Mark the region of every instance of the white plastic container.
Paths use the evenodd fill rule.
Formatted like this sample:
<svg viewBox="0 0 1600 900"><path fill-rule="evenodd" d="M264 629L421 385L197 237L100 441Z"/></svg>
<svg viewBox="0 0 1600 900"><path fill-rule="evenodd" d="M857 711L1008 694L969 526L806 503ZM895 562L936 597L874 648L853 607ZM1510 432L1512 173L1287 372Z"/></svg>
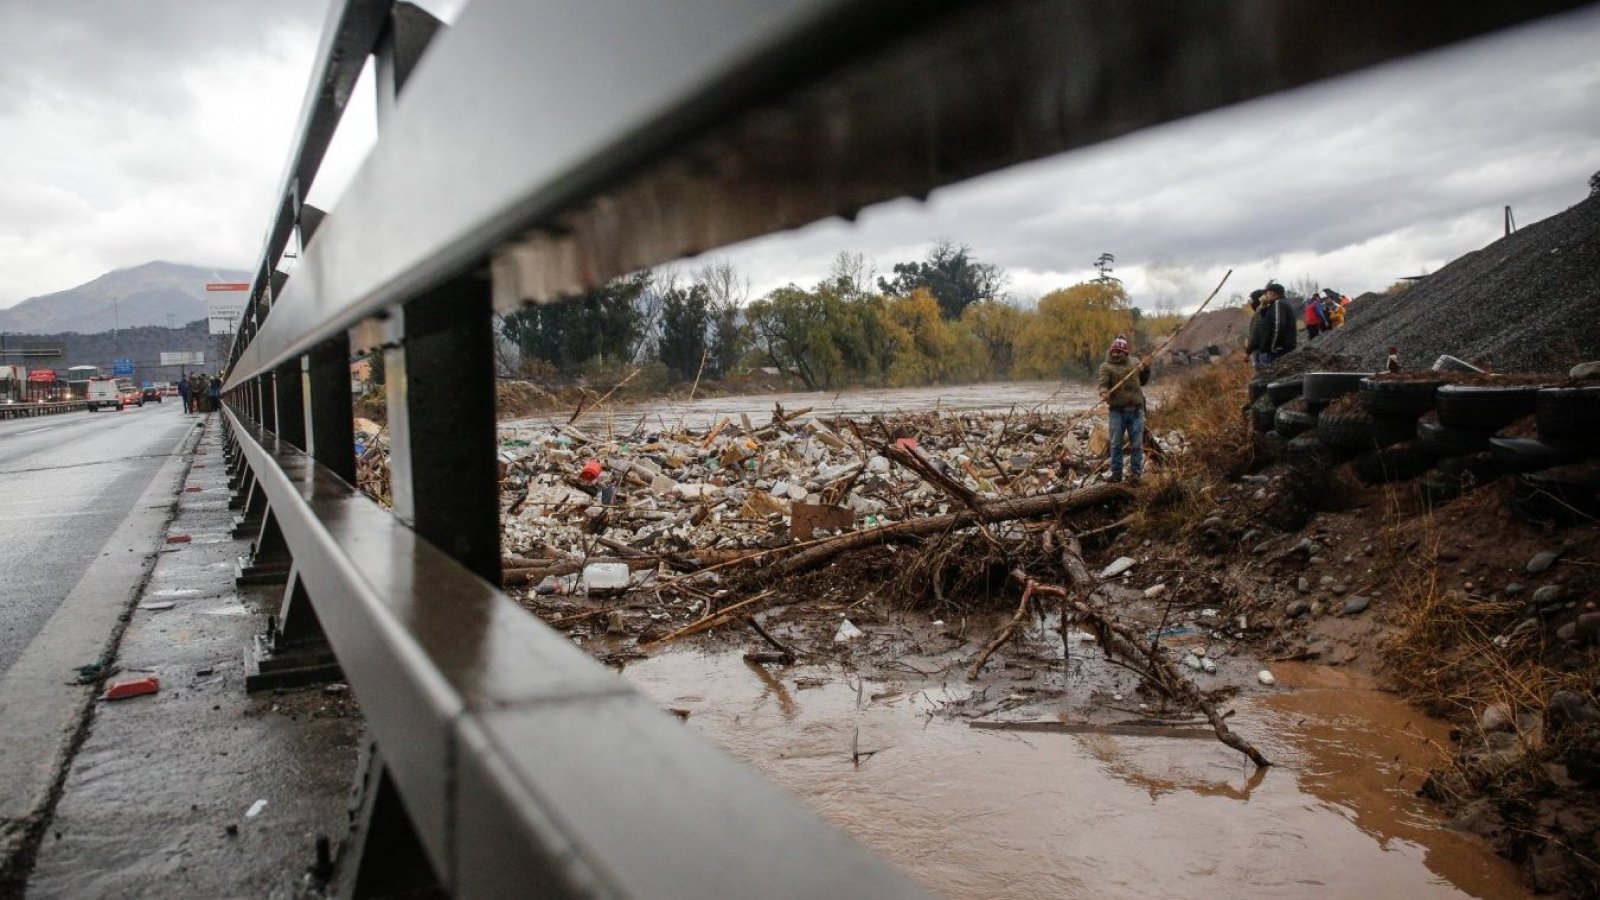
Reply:
<svg viewBox="0 0 1600 900"><path fill-rule="evenodd" d="M585 588L590 592L616 591L626 588L629 582L629 567L624 563L605 562L607 563L591 563L583 568L582 577Z"/></svg>

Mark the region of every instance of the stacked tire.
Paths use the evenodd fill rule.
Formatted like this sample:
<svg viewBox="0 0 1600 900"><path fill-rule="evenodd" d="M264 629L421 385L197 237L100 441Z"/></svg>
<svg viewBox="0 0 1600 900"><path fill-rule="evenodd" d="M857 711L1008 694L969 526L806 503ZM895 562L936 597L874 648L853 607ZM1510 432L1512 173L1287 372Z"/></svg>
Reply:
<svg viewBox="0 0 1600 900"><path fill-rule="evenodd" d="M1525 518L1562 524L1568 524L1600 518L1600 452L1600 385L1540 388L1535 397L1535 418L1541 447L1532 451L1543 461L1579 457L1582 461L1564 461L1523 472L1518 478L1513 495L1513 508ZM1495 447L1504 454L1509 448Z"/></svg>

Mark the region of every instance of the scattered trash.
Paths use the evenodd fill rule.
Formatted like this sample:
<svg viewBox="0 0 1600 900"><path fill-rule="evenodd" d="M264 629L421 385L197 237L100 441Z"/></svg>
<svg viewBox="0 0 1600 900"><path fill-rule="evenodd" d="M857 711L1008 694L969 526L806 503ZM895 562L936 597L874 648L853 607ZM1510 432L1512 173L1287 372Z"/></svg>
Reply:
<svg viewBox="0 0 1600 900"><path fill-rule="evenodd" d="M1101 579L1108 579L1118 576L1132 568L1137 563L1133 558L1124 556L1118 558L1104 568L1097 576Z"/></svg>
<svg viewBox="0 0 1600 900"><path fill-rule="evenodd" d="M98 662L76 667L77 676L75 681L76 685L91 684L106 678L117 670L114 666L104 666Z"/></svg>
<svg viewBox="0 0 1600 900"><path fill-rule="evenodd" d="M268 804L267 799L258 799L250 806L245 815L246 819L252 819L261 814Z"/></svg>
<svg viewBox="0 0 1600 900"><path fill-rule="evenodd" d="M834 642L847 642L864 636L864 632L847 619L842 622L834 637Z"/></svg>
<svg viewBox="0 0 1600 900"><path fill-rule="evenodd" d="M139 604L138 608L143 610L158 611L166 610L174 608L176 604L172 601L148 601L143 603Z"/></svg>
<svg viewBox="0 0 1600 900"><path fill-rule="evenodd" d="M159 679L155 676L147 676L139 678L108 683L103 699L114 701L142 695L158 693L160 686Z"/></svg>
<svg viewBox="0 0 1600 900"><path fill-rule="evenodd" d="M176 544L189 543L192 539L189 534L176 534L170 535L166 538L166 544Z"/></svg>
<svg viewBox="0 0 1600 900"><path fill-rule="evenodd" d="M1258 680L1262 685L1271 686L1276 683L1275 676L1268 670L1262 668L1257 675Z"/></svg>

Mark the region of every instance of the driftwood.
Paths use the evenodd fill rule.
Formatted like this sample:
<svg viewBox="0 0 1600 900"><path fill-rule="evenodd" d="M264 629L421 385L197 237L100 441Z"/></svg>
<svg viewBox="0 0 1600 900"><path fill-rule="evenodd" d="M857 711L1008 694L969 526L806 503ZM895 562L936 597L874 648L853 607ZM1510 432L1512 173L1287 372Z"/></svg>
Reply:
<svg viewBox="0 0 1600 900"><path fill-rule="evenodd" d="M1272 765L1255 747L1230 730L1224 716L1193 682L1181 674L1175 665L1144 648L1133 634L1124 627L1112 622L1086 600L1077 598L1069 588L1038 583L1021 570L1013 570L1011 577L1026 589L1039 594L1059 597L1094 632L1103 652L1118 657L1161 694L1175 701L1200 709L1222 743L1242 753L1260 768ZM1086 565L1082 571L1087 574Z"/></svg>
<svg viewBox="0 0 1600 900"><path fill-rule="evenodd" d="M641 645L644 649L648 650L677 639L713 628L732 620L736 612L770 596L774 591L768 590L734 604L720 611L710 613L698 620L674 631L660 638Z"/></svg>
<svg viewBox="0 0 1600 900"><path fill-rule="evenodd" d="M1024 588L1021 600L1013 617L984 648L968 671L968 678L975 678L992 654L997 649L1013 636L1026 615L1034 592L1035 583L1030 580Z"/></svg>
<svg viewBox="0 0 1600 900"><path fill-rule="evenodd" d="M1205 722L1187 722L1157 719L1149 721L1139 720L1126 720L1108 723L1070 722L1046 720L973 720L968 723L971 729L1070 734L1098 734L1128 736L1146 736L1176 738L1210 738L1213 734L1203 727Z"/></svg>
<svg viewBox="0 0 1600 900"><path fill-rule="evenodd" d="M744 618L747 624L765 641L777 651L777 655L782 656L785 663L792 663L797 657L795 651L778 640L772 635L751 615ZM746 659L750 658L751 654L746 654Z"/></svg>
<svg viewBox="0 0 1600 900"><path fill-rule="evenodd" d="M796 554L773 564L763 572L771 579L784 578L818 567L845 552L873 545L944 532L977 524L1029 519L1062 514L1116 500L1126 500L1133 496L1131 489L1123 485L1107 483L1064 492L985 502L978 505L976 509L910 520L841 535L818 542Z"/></svg>

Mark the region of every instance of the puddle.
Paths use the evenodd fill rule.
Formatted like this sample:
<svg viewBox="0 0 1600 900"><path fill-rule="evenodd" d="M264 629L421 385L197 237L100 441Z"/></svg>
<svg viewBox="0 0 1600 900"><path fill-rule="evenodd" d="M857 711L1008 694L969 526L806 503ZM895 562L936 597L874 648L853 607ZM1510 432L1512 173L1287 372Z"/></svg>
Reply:
<svg viewBox="0 0 1600 900"><path fill-rule="evenodd" d="M688 725L752 766L944 897L996 898L1204 896L1229 897L1525 897L1512 869L1476 839L1444 829L1436 812L1413 795L1446 730L1358 677L1317 667L1274 666L1281 688L1238 697L1235 723L1279 765L1262 772L1217 742L1150 737L979 730L936 713L942 705L963 698L968 690L871 679L859 684L836 669L812 667L765 670L734 655L682 651L631 664L623 674L664 707L690 710ZM852 747L868 757L853 765Z"/></svg>

